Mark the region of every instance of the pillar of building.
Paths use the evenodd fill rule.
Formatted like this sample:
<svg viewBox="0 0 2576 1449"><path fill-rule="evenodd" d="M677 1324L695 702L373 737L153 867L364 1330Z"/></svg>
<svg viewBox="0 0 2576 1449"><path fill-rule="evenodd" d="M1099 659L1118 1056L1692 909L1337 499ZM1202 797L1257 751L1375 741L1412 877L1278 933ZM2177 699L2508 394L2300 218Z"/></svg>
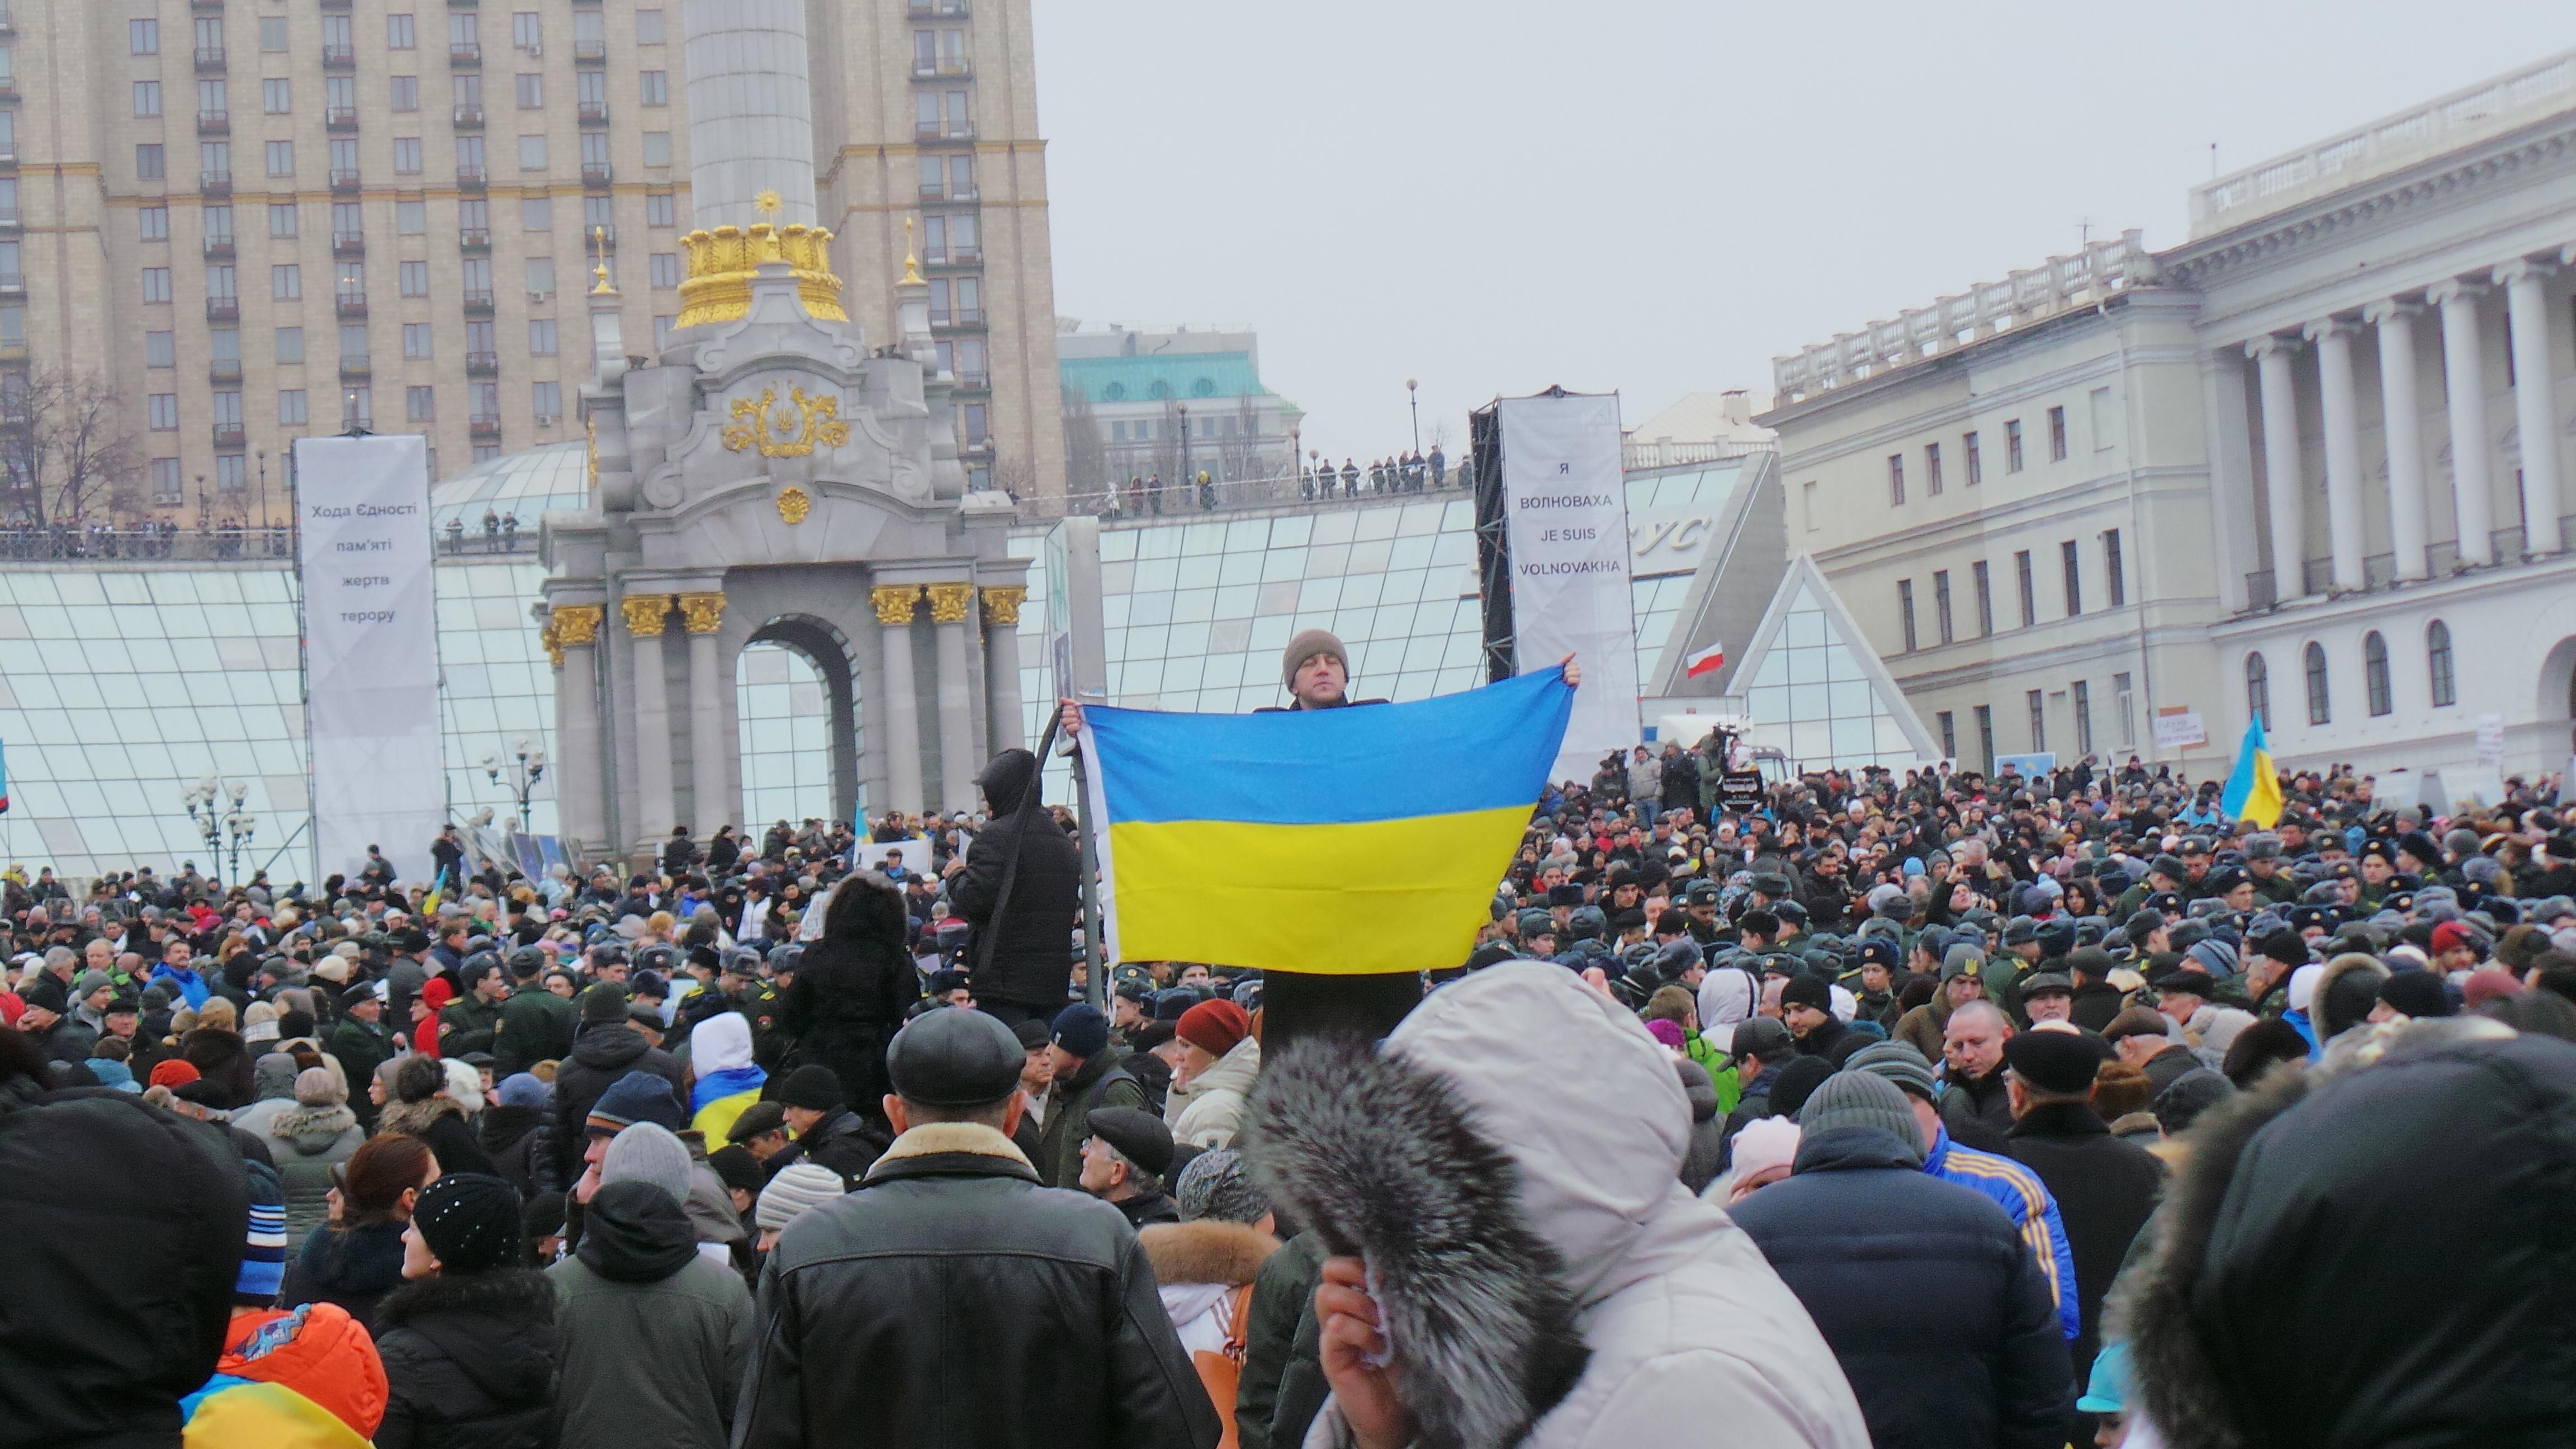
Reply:
<svg viewBox="0 0 2576 1449"><path fill-rule="evenodd" d="M2292 362L2299 343L2291 338L2268 334L2247 344L2247 353L2257 361L2264 444L2267 502L2275 602L2284 602L2304 596L2304 492Z"/></svg>
<svg viewBox="0 0 2576 1449"><path fill-rule="evenodd" d="M924 808L922 764L911 627L924 588L917 584L880 585L871 589L871 602L881 629L883 665L888 796L885 809L916 815Z"/></svg>
<svg viewBox="0 0 2576 1449"><path fill-rule="evenodd" d="M2352 359L2352 339L2357 327L2347 321L2332 318L2307 326L2304 335L2318 350L2327 486L2327 501L2332 587L2340 593L2366 589L2365 526L2358 406Z"/></svg>
<svg viewBox="0 0 2576 1449"><path fill-rule="evenodd" d="M2460 562L2480 565L2493 563L2492 516L2485 423L2484 373L2478 309L2485 287L2453 279L2428 289L2427 300L2440 310L2451 444L2453 496Z"/></svg>
<svg viewBox="0 0 2576 1449"><path fill-rule="evenodd" d="M602 763L604 755L599 703L598 642L604 611L600 604L562 604L551 607L546 632L558 666L554 762L550 772L556 783L559 833L574 846L602 847L606 836Z"/></svg>
<svg viewBox="0 0 2576 1449"><path fill-rule="evenodd" d="M2420 305L2391 299L2365 308L2364 319L2377 330L2384 441L2386 445L2394 577L2399 580L2419 580L2429 576L2420 408L2413 327Z"/></svg>
<svg viewBox="0 0 2576 1449"><path fill-rule="evenodd" d="M2521 259L2495 269L2492 280L2506 290L2515 385L2515 400L2521 459L2520 498L2525 530L2523 553L2532 556L2559 552L2559 469L2551 317L2545 294L2545 282L2557 269L2550 263Z"/></svg>
<svg viewBox="0 0 2576 1449"><path fill-rule="evenodd" d="M692 829L704 841L733 818L728 760L733 753L724 742L725 693L722 688L717 634L727 599L721 591L682 592L676 600L689 640L689 697L692 753Z"/></svg>
<svg viewBox="0 0 2576 1449"><path fill-rule="evenodd" d="M969 582L934 583L927 587L937 651L937 706L941 745L941 808L950 812L976 808L974 777L980 764L973 750L972 690L969 675L967 627L975 590Z"/></svg>
<svg viewBox="0 0 2576 1449"><path fill-rule="evenodd" d="M988 736L994 752L1027 747L1023 715L1018 638L1019 613L1028 592L1025 586L989 586L981 589L986 647L986 695L989 715Z"/></svg>
<svg viewBox="0 0 2576 1449"><path fill-rule="evenodd" d="M671 727L663 642L671 607L671 596L663 593L636 593L621 598L621 613L630 635L635 682L635 722L637 753L638 819L630 823L630 849L651 850L677 825Z"/></svg>
<svg viewBox="0 0 2576 1449"><path fill-rule="evenodd" d="M692 211L699 227L748 226L762 222L811 225L817 223L806 0L685 0L682 4ZM774 194L779 208L773 216L757 204L764 193Z"/></svg>

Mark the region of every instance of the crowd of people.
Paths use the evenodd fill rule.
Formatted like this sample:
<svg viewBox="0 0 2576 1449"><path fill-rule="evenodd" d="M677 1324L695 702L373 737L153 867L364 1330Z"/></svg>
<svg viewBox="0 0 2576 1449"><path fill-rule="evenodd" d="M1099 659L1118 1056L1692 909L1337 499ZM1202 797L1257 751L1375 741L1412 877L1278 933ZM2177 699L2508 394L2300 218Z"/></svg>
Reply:
<svg viewBox="0 0 2576 1449"><path fill-rule="evenodd" d="M443 835L416 884L381 857L310 888L133 872L73 888L46 870L1 880L0 1215L15 1226L16 1292L0 1296L0 1445L510 1446L1670 1444L1981 1446L2542 1445L2576 1424L2564 1223L2576 1195L2576 827L2545 778L2447 818L2383 800L2351 770L2294 773L2270 827L2219 818L2212 785L2134 760L2024 778L1951 770L1815 772L1733 807L1716 794L1726 744L1630 750L1543 798L1471 947L1416 974L1336 978L1322 922L1316 973L1121 961L1094 988L1078 928L1081 863L1071 815L1039 799L1037 759L1007 750L984 770L979 812L670 839L641 866L525 879ZM1294 710L1352 705L1339 641L1307 630L1282 662Z"/></svg>
<svg viewBox="0 0 2576 1449"><path fill-rule="evenodd" d="M104 521L36 523L19 519L0 524L0 559L20 560L133 559L166 559L179 556L184 547L190 557L225 559L254 557L289 558L293 553L293 530L286 521L258 524L229 515L220 519L204 519L192 530L166 519L147 518L121 525Z"/></svg>
<svg viewBox="0 0 2576 1449"><path fill-rule="evenodd" d="M1436 442L1427 456L1417 450L1375 459L1364 468L1348 457L1337 471L1325 461L1300 469L1300 495L1304 501L1334 498L1337 482L1343 497L1355 499L1363 495L1363 482L1368 495L1415 494L1447 487L1449 468L1442 448ZM1463 490L1471 488L1470 460L1460 460L1457 485Z"/></svg>

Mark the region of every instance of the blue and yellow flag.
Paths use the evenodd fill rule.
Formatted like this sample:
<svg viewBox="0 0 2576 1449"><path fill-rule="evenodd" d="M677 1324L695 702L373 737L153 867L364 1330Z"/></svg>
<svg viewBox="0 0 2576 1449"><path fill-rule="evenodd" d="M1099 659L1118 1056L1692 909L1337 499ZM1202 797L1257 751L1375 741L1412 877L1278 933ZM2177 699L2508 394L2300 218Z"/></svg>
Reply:
<svg viewBox="0 0 2576 1449"><path fill-rule="evenodd" d="M2269 753L2260 716L2250 719L2232 773L2221 795L2221 813L2231 822L2250 820L2260 828L2269 830L2276 824L2284 806L2275 762Z"/></svg>
<svg viewBox="0 0 2576 1449"><path fill-rule="evenodd" d="M1575 691L1551 668L1462 694L1414 703L1240 716L1177 714L1099 707L1085 710L1086 752L1113 949L1120 960L1171 960L1327 974L1379 974L1456 966L1467 956L1543 790L1568 722Z"/></svg>

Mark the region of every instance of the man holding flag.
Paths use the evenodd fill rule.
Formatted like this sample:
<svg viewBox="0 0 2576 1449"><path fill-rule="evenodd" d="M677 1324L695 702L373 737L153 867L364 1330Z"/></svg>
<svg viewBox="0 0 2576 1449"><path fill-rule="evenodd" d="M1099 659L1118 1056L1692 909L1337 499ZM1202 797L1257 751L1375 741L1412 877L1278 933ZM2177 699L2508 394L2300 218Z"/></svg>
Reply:
<svg viewBox="0 0 2576 1449"><path fill-rule="evenodd" d="M2277 769L2269 753L2262 719L2258 714L2250 719L2232 772L2221 795L2221 813L2227 822L2251 821L2258 829L2272 830L2282 814L2284 801Z"/></svg>
<svg viewBox="0 0 2576 1449"><path fill-rule="evenodd" d="M1092 739L1092 810L1122 955L1130 959L1182 959L1261 968L1265 1043L1330 1030L1380 1038L1421 999L1420 971L1463 961L1548 775L1581 675L1570 654L1558 668L1464 695L1371 711L1323 731L1286 722L1109 710L1108 739ZM1308 628L1292 638L1281 659L1290 704L1258 716L1335 711L1350 706L1348 650L1330 631ZM1063 700L1065 732L1079 739L1086 726L1082 707ZM1352 870L1354 854L1385 868Z"/></svg>

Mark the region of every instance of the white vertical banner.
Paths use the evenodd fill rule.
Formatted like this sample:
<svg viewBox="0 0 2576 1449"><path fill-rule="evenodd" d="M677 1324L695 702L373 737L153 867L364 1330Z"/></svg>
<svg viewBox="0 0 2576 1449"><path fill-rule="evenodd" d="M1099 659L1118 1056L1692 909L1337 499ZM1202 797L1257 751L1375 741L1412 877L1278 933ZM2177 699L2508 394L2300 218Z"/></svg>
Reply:
<svg viewBox="0 0 2576 1449"><path fill-rule="evenodd" d="M1514 656L1521 674L1555 665L1570 653L1577 656L1582 678L1552 779L1588 781L1605 752L1632 748L1642 736L1618 399L1614 394L1531 397L1498 401L1512 594Z"/></svg>
<svg viewBox="0 0 2576 1449"><path fill-rule="evenodd" d="M409 436L303 438L296 445L299 557L306 626L312 802L318 872L356 874L370 846L379 846L405 883L431 880L430 846L446 818L434 611L433 550L424 438Z"/></svg>

